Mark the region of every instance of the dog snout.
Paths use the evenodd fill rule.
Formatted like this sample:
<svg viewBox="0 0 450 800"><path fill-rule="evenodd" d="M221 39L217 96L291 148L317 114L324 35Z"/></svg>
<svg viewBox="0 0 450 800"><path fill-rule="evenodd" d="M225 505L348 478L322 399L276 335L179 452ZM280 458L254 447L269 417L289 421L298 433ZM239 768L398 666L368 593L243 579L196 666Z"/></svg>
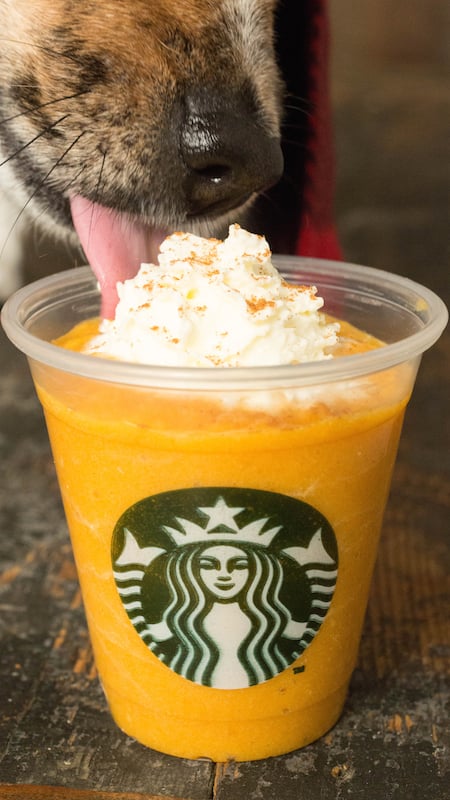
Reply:
<svg viewBox="0 0 450 800"><path fill-rule="evenodd" d="M184 188L189 216L220 213L243 204L254 194L270 187L278 181L283 171L283 158L279 139L266 129L249 97L205 91L187 94L185 101L185 115L181 126L180 149L186 172Z"/></svg>

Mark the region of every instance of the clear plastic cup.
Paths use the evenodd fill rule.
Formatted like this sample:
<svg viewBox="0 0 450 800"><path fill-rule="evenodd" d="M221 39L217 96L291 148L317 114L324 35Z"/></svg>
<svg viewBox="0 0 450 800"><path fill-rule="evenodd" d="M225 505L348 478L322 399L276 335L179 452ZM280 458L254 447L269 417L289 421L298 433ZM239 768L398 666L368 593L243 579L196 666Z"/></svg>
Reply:
<svg viewBox="0 0 450 800"><path fill-rule="evenodd" d="M97 283L87 267L55 275L20 290L6 304L1 315L6 334L27 356L45 414L70 532L98 671L114 719L125 732L151 748L182 757L246 760L278 755L306 745L328 731L340 716L357 654L380 531L404 414L422 354L440 336L448 317L444 304L432 292L410 280L366 267L301 258L275 257L274 261L289 281L316 284L327 312L381 339L386 346L363 353L301 365L242 368L178 368L127 364L68 351L51 343L77 323L100 313Z"/></svg>

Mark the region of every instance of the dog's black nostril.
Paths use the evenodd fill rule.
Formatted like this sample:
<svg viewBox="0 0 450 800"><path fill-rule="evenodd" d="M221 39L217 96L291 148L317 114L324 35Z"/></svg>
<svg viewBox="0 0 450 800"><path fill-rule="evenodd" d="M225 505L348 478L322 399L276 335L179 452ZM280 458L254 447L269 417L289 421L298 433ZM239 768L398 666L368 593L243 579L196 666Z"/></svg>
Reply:
<svg viewBox="0 0 450 800"><path fill-rule="evenodd" d="M246 94L231 95L224 92L219 96L206 90L201 93L190 93L185 102L186 111L181 130L180 147L182 160L185 166L185 192L188 215L193 216L222 212L239 206L253 194L272 186L282 175L283 161L279 140L265 131L259 120L254 105Z"/></svg>

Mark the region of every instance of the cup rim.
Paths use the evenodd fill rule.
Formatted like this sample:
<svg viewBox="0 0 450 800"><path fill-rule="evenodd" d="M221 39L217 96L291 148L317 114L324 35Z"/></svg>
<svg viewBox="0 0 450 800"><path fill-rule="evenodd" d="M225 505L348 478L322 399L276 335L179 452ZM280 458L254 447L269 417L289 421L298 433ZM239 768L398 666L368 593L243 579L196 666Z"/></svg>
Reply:
<svg viewBox="0 0 450 800"><path fill-rule="evenodd" d="M314 277L307 272L312 270L316 277L340 278L342 282L359 278L372 287L373 296L367 298L367 304L373 304L375 298L386 301L390 290L403 290L414 294L417 313L428 312L428 318L421 329L398 341L367 352L307 363L248 367L182 367L136 364L70 351L37 337L25 329L26 307L41 292L46 293L42 308L51 308L51 292L64 287L65 297L77 296L74 290L83 286L85 293L98 293L97 281L90 268L85 266L70 269L39 279L16 291L6 302L1 313L1 321L7 336L15 346L31 359L63 371L102 381L148 387L193 390L252 390L318 384L346 380L387 369L421 355L437 341L448 321L448 311L442 299L428 288L408 278L376 268L350 263L308 257L279 255L273 254L273 263L285 274L296 268L307 273L308 282Z"/></svg>

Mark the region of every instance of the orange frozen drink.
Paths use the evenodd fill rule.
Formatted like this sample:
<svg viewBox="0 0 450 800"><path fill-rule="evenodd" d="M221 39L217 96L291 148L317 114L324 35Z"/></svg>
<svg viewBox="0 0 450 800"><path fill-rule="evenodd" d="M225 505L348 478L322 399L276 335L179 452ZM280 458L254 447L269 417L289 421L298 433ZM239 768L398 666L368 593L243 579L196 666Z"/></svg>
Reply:
<svg viewBox="0 0 450 800"><path fill-rule="evenodd" d="M97 321L82 321L54 345L44 343L56 360L32 357L33 376L45 413L74 550L97 667L111 711L119 727L145 745L180 757L247 760L277 755L304 746L326 732L339 718L356 658L380 530L403 418L421 353L432 341L407 354L401 347L405 334L381 346L383 309L372 323L368 317L365 334L346 322L320 321L324 341L323 358L296 364L247 367L159 366L125 363L102 351ZM315 282L329 293L331 311L347 316L346 297L355 312L355 270L360 284L361 269L348 266L304 263L302 275L316 267ZM432 298L446 323L440 301L425 290L426 299L407 314L408 337L416 314L418 330L427 330ZM61 323L46 326L48 339L62 332ZM86 301L78 320L89 317L92 305ZM394 288L389 288L388 316L392 315ZM354 320L369 307L364 296ZM373 291L374 271L370 271L367 292ZM95 356L84 354L94 341Z"/></svg>

